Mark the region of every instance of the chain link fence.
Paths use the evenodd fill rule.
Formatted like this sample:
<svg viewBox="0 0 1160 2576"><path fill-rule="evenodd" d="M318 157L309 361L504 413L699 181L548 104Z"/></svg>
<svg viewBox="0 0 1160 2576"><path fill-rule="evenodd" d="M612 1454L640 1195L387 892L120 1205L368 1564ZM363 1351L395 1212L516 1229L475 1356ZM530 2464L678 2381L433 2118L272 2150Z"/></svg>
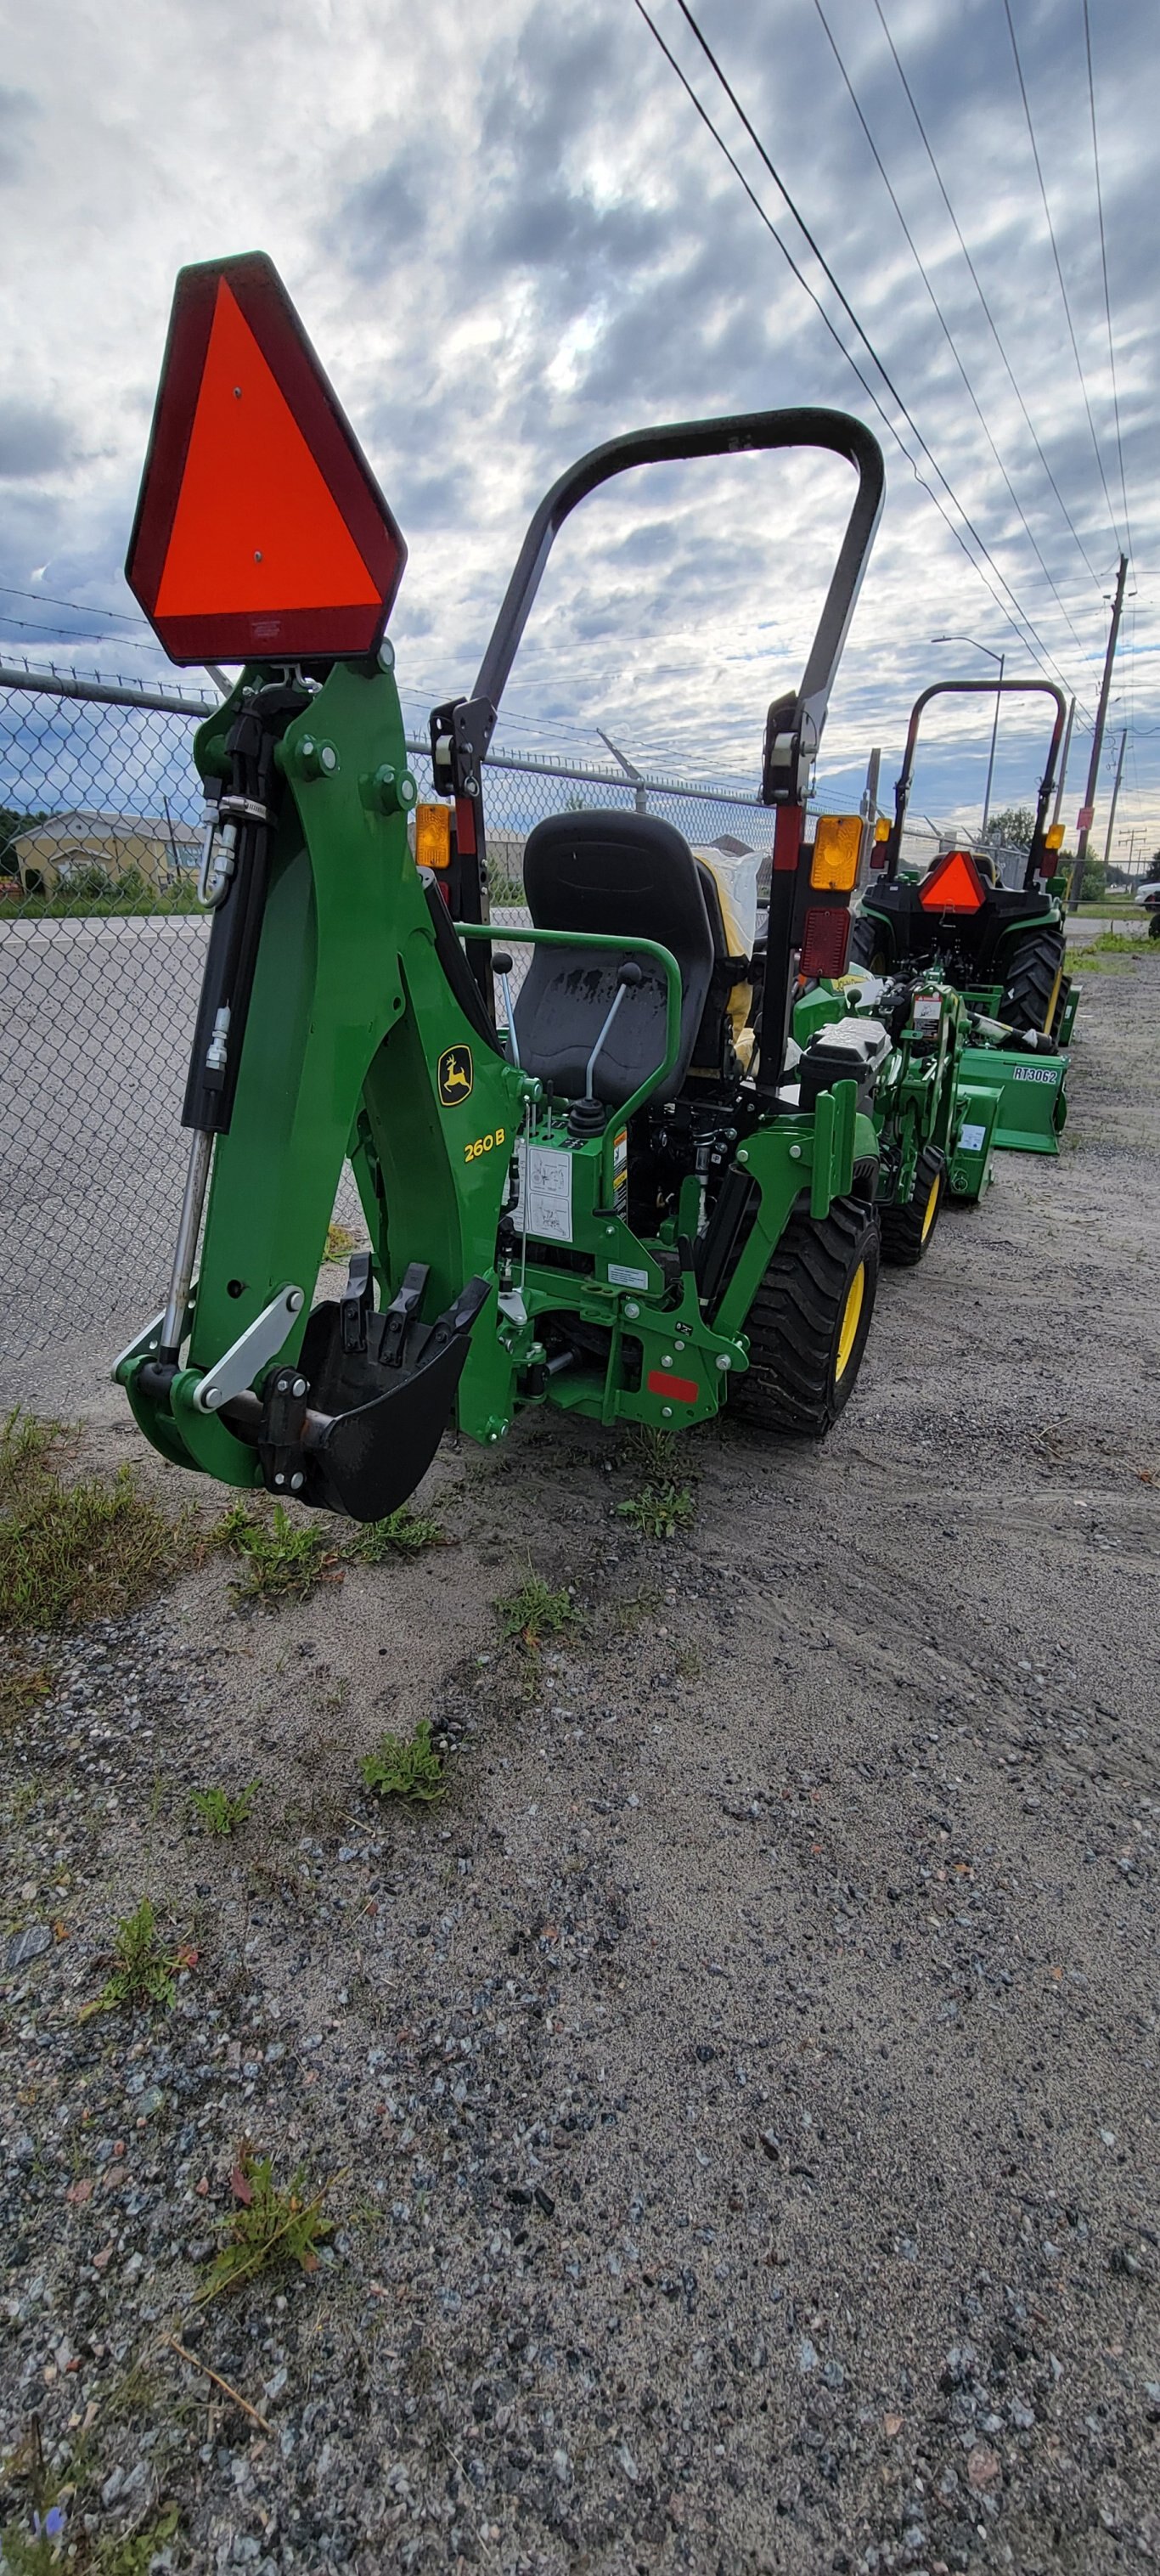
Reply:
<svg viewBox="0 0 1160 2576"><path fill-rule="evenodd" d="M193 728L218 701L185 689L96 680L0 663L0 1205L0 1370L107 1326L110 1352L163 1302L184 1177L187 1145L179 1120L208 929L195 895L202 798L191 755ZM642 807L671 821L694 845L729 837L751 848L769 848L770 814L739 790L499 751L486 764L485 805L496 927L521 919L523 845L536 820L570 807ZM338 1195L337 1220L362 1235L361 1211L349 1172ZM407 743L421 793L430 792L430 760L423 742Z"/></svg>

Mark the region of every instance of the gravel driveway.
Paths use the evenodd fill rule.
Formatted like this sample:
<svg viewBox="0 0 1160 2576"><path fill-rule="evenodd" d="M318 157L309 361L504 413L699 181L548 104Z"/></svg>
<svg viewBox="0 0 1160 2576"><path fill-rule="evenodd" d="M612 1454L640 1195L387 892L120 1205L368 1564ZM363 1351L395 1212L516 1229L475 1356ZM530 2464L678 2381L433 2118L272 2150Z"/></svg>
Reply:
<svg viewBox="0 0 1160 2576"><path fill-rule="evenodd" d="M231 1608L224 1559L209 1554L159 1605L69 1642L57 1688L1 1749L9 1830L5 1877L3 2418L15 2443L34 2415L92 2542L180 2516L154 2563L198 2570L502 2570L506 2576L999 2569L1081 2576L1160 2562L1160 2360L1156 1985L1157 1200L1159 956L1088 979L1062 1159L1006 1158L982 1208L946 1215L921 1272L888 1278L855 1403L822 1451L764 1447L728 1428L688 1446L696 1525L666 1545L640 1542L614 1510L643 1480L622 1439L531 1418L498 1458L445 1446L425 1490L451 1544L401 1564L354 1569L277 1614ZM327 2195L335 2229L313 2274L277 2273L196 2307L243 2139ZM195 1953L170 2013L79 2018L114 1923L147 1892ZM426 1714L451 1743L449 1796L430 1812L373 1809L358 1768L385 1725L406 1732ZM494 1604L529 1568L574 1592L577 1633L533 1655L504 1642ZM229 1842L189 1830L188 1788L261 1780L250 1822ZM94 1456L138 1457L137 1438L106 1391L88 1407ZM176 1508L191 1482L150 1463L146 1477Z"/></svg>

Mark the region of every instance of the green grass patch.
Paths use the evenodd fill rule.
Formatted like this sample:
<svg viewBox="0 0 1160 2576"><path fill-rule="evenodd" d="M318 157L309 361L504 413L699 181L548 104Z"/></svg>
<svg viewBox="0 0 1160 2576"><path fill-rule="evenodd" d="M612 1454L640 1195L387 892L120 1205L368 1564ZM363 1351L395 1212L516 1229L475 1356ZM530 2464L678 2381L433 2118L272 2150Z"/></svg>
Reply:
<svg viewBox="0 0 1160 2576"><path fill-rule="evenodd" d="M199 2304L260 2274L291 2264L309 2274L318 2268L318 2245L332 2232L332 2223L321 2212L330 2183L311 2193L300 2166L283 2190L274 2183L272 2157L258 2157L244 2141L231 2180L236 2207L227 2223L225 2241L212 2262L207 2280L197 2295Z"/></svg>
<svg viewBox="0 0 1160 2576"><path fill-rule="evenodd" d="M649 1485L638 1495L617 1505L618 1516L627 1520L640 1536L656 1540L670 1539L692 1527L695 1517L695 1503L688 1487L679 1488L672 1481L657 1485Z"/></svg>
<svg viewBox="0 0 1160 2576"><path fill-rule="evenodd" d="M0 1441L0 1628L47 1631L123 1614L172 1569L181 1528L139 1492L132 1468L125 1466L113 1477L90 1473L67 1480L55 1461L63 1426L18 1413L8 1415Z"/></svg>
<svg viewBox="0 0 1160 2576"><path fill-rule="evenodd" d="M239 1604L260 1601L271 1607L286 1599L301 1600L331 1574L337 1563L337 1552L317 1527L295 1525L283 1503L275 1503L270 1519L241 1501L228 1510L217 1527L215 1539L243 1561L243 1572L230 1584L231 1595Z"/></svg>
<svg viewBox="0 0 1160 2576"><path fill-rule="evenodd" d="M1081 980L1086 976L1096 974L1128 974L1143 952L1145 942L1134 938L1123 938L1113 933L1102 935L1094 941L1073 944L1067 948L1065 956L1066 972Z"/></svg>
<svg viewBox="0 0 1160 2576"><path fill-rule="evenodd" d="M164 2509L156 2521L148 2528L130 2535L108 2536L98 2542L95 2563L96 2576L148 2576L154 2556L161 2552L176 2535L179 2523L179 2508L174 2504Z"/></svg>
<svg viewBox="0 0 1160 2576"><path fill-rule="evenodd" d="M676 1434L671 1430L648 1424L637 1426L632 1436L631 1450L644 1469L647 1482L653 1484L671 1479L677 1444Z"/></svg>
<svg viewBox="0 0 1160 2576"><path fill-rule="evenodd" d="M382 1520L362 1525L344 1551L349 1560L375 1565L394 1555L415 1554L447 1543L440 1523L431 1515L414 1512L404 1504Z"/></svg>
<svg viewBox="0 0 1160 2576"><path fill-rule="evenodd" d="M333 1220L328 1226L323 1258L326 1264L337 1264L346 1260L358 1247L358 1238L348 1228Z"/></svg>
<svg viewBox="0 0 1160 2576"><path fill-rule="evenodd" d="M526 1652L536 1654L546 1640L574 1635L580 1627L580 1616L570 1593L565 1587L554 1590L542 1579L530 1572L527 1581L511 1594L499 1598L494 1605L500 1617L505 1638Z"/></svg>
<svg viewBox="0 0 1160 2576"><path fill-rule="evenodd" d="M150 1898L144 1897L134 1913L119 1922L108 1976L100 1994L82 2009L82 2021L99 2012L150 2005L168 2009L175 2000L177 1971L192 1964L194 1954L183 1946L171 1952L159 1939L156 1911Z"/></svg>
<svg viewBox="0 0 1160 2576"><path fill-rule="evenodd" d="M438 1803L447 1791L442 1758L431 1739L430 1721L424 1717L418 1721L412 1738L406 1739L384 1732L375 1751L361 1764L364 1783L378 1798L398 1797L406 1801L427 1805Z"/></svg>
<svg viewBox="0 0 1160 2576"><path fill-rule="evenodd" d="M88 895L76 891L44 895L23 892L17 901L3 906L3 919L74 919L206 915L193 886L181 885L170 888L133 889Z"/></svg>
<svg viewBox="0 0 1160 2576"><path fill-rule="evenodd" d="M6 1508L46 1475L56 1448L66 1437L66 1427L58 1421L31 1415L18 1406L8 1413L0 1427L0 1508Z"/></svg>
<svg viewBox="0 0 1160 2576"><path fill-rule="evenodd" d="M221 1787L215 1786L191 1791L189 1802L193 1815L204 1831L213 1836L223 1838L231 1836L247 1821L261 1783L255 1779L233 1797Z"/></svg>

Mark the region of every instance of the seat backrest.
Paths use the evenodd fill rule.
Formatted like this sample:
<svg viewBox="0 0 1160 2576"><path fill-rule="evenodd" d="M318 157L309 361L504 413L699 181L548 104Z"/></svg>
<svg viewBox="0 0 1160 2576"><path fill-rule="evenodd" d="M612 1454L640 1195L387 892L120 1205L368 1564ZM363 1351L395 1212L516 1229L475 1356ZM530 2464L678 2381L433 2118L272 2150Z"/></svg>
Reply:
<svg viewBox="0 0 1160 2576"><path fill-rule="evenodd" d="M524 887L535 927L654 940L669 948L681 973L680 1058L667 1088L675 1093L685 1078L709 986L715 950L698 869L688 844L672 826L649 814L587 810L546 819L534 828L524 850ZM514 1009L521 1064L569 1098L584 1092L587 1062L617 990L617 974L626 952L537 947ZM646 958L638 958L643 980L626 991L593 1078L596 1096L612 1106L620 1106L664 1060L665 978Z"/></svg>

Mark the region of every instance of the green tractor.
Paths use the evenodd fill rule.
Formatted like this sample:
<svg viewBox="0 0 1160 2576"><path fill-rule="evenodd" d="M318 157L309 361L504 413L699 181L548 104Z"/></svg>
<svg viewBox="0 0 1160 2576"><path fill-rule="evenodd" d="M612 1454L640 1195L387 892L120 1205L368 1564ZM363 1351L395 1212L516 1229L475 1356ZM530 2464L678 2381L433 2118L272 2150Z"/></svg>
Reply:
<svg viewBox="0 0 1160 2576"><path fill-rule="evenodd" d="M850 1396L868 1335L878 1274L876 1040L864 1029L838 1064L820 1030L789 1075L791 1001L798 977L844 964L850 889L819 878L802 828L813 755L883 501L882 454L864 425L827 409L780 410L651 429L601 445L561 476L533 516L471 696L448 699L430 718L435 801L416 809L386 623L406 549L274 269L258 255L182 271L126 575L174 660L246 660L240 680L195 738L208 812L200 885L213 916L182 1120L192 1139L167 1303L114 1366L141 1429L165 1457L223 1480L374 1521L411 1494L451 1422L480 1444L500 1443L527 1406L675 1432L731 1407L764 1431L824 1435ZM536 824L525 849L526 922L497 934L489 919L482 768L500 700L553 540L575 505L615 474L652 462L805 446L846 457L857 489L801 687L769 711L762 793L774 816L772 898L759 1013L751 1010L753 967L711 868L666 821L639 811L569 811ZM370 1239L337 1299L311 1303L346 1155L351 1156ZM531 960L513 997L514 950Z"/></svg>
<svg viewBox="0 0 1160 2576"><path fill-rule="evenodd" d="M947 1194L962 1202L977 1202L990 1181L992 1148L1002 1100L1002 1084L987 1067L973 1066L970 1012L960 993L936 970L930 968L884 977L856 968L840 979L820 981L795 1003L792 1032L816 1067L828 1061L833 1079L854 1034L867 1025L876 1032L879 1052L872 1114L879 1147L877 1199L883 1260L897 1266L914 1267L926 1256Z"/></svg>
<svg viewBox="0 0 1160 2576"><path fill-rule="evenodd" d="M921 716L932 699L944 695L996 695L995 682L953 681L933 684L915 700L895 795L895 816L852 931L852 955L857 963L882 976L934 968L962 995L970 1014L972 1042L963 1058L962 1079L1002 1085L994 1143L1007 1149L1055 1153L1066 1116L1067 1053L1078 998L1065 971L1065 878L1056 872L1061 829L1047 825L1066 713L1063 693L1053 683L1002 681L1001 693L1047 695L1055 708L1048 758L1038 795L1035 823L1019 887L1000 884L993 857L964 847L943 851L924 872L902 868L902 846Z"/></svg>

